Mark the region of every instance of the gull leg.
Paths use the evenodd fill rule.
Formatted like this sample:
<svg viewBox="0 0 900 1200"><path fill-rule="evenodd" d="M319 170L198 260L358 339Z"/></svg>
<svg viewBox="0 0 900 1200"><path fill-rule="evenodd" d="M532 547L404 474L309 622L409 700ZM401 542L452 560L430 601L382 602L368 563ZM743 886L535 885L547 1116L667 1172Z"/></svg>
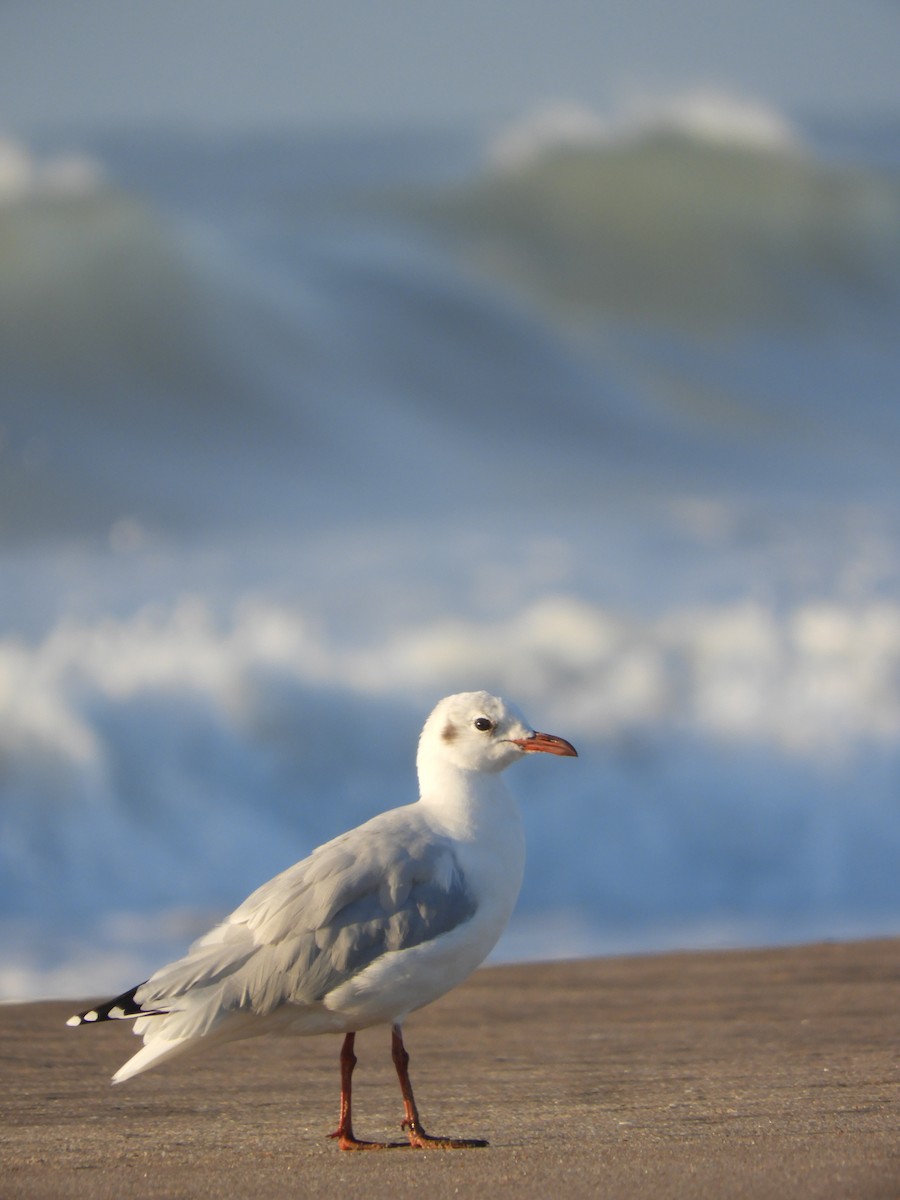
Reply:
<svg viewBox="0 0 900 1200"><path fill-rule="evenodd" d="M488 1146L488 1142L481 1139L463 1139L436 1137L426 1134L422 1128L408 1071L409 1056L403 1043L401 1027L396 1024L392 1027L392 1058L397 1072L404 1104L405 1117L400 1127L407 1131L410 1145L415 1148L438 1149L473 1148Z"/></svg>
<svg viewBox="0 0 900 1200"><path fill-rule="evenodd" d="M383 1143L363 1141L355 1137L352 1127L352 1111L351 1088L352 1075L357 1062L354 1050L355 1032L348 1032L345 1037L340 1055L341 1075L341 1094L339 1124L337 1129L328 1136L339 1141L340 1149L349 1151L385 1149L403 1145L401 1143Z"/></svg>

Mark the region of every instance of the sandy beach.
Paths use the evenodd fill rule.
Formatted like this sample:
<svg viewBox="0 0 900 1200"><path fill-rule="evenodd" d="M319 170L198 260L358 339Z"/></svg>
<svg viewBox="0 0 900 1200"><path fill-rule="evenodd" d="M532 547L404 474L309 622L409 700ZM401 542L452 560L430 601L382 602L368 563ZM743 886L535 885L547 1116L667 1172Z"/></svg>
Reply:
<svg viewBox="0 0 900 1200"><path fill-rule="evenodd" d="M3 1081L0 1124L0 1197L298 1197L527 1196L837 1198L864 1200L900 1197L900 939L770 950L693 953L489 968L406 1024L412 1076L428 1132L490 1139L486 1150L342 1154L326 1136L337 1120L339 1038L261 1039L227 1048L214 1057L191 1056L113 1089L108 1077L136 1046L127 1026L69 1029L63 1022L78 1004L54 1002L0 1007L0 1052ZM360 1034L354 1103L358 1135L378 1139L398 1137L401 1108L385 1029Z"/></svg>

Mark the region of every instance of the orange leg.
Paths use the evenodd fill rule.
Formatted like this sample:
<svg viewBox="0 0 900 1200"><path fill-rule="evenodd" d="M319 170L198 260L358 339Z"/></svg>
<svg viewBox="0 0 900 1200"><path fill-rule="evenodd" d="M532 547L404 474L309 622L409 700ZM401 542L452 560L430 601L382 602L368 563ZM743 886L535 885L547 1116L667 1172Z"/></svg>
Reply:
<svg viewBox="0 0 900 1200"><path fill-rule="evenodd" d="M355 1138L352 1127L352 1112L351 1089L352 1074L357 1062L354 1050L355 1032L348 1032L345 1037L340 1055L341 1073L341 1095L339 1124L337 1130L328 1136L339 1141L340 1149L348 1151L388 1149L392 1146L402 1146L402 1143L382 1143L365 1141Z"/></svg>
<svg viewBox="0 0 900 1200"><path fill-rule="evenodd" d="M415 1148L430 1149L447 1149L484 1147L488 1145L487 1141L480 1139L460 1139L429 1136L422 1128L408 1071L409 1056L404 1045L400 1026L395 1024L392 1028L392 1058L397 1072L404 1104L405 1117L401 1127L407 1131L410 1145Z"/></svg>

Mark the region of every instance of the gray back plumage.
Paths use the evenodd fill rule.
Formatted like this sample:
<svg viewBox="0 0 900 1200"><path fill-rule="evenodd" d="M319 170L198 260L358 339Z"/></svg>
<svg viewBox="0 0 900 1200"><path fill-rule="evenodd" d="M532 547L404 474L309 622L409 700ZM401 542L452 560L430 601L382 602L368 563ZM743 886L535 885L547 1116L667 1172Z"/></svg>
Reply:
<svg viewBox="0 0 900 1200"><path fill-rule="evenodd" d="M314 1005L386 953L415 947L457 927L474 915L475 906L449 840L437 837L421 820L415 806L384 813L364 825L329 842L258 889L228 919L193 945L186 956L155 973L139 990L136 998L146 1007L177 1009L180 1014L162 1018L173 1034L190 1036L208 1032L222 1017L240 1010L266 1015L283 1004Z"/></svg>

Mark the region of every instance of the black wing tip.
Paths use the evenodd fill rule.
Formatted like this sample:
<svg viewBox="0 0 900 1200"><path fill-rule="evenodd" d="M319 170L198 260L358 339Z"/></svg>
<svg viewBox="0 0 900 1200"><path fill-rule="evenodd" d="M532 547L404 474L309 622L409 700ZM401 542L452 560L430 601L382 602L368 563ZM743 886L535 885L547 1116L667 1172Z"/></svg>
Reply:
<svg viewBox="0 0 900 1200"><path fill-rule="evenodd" d="M112 999L68 1018L65 1025L75 1027L85 1024L93 1024L113 1020L126 1020L149 1015L164 1015L166 1010L144 1009L135 1000L136 993L143 985L143 983Z"/></svg>

